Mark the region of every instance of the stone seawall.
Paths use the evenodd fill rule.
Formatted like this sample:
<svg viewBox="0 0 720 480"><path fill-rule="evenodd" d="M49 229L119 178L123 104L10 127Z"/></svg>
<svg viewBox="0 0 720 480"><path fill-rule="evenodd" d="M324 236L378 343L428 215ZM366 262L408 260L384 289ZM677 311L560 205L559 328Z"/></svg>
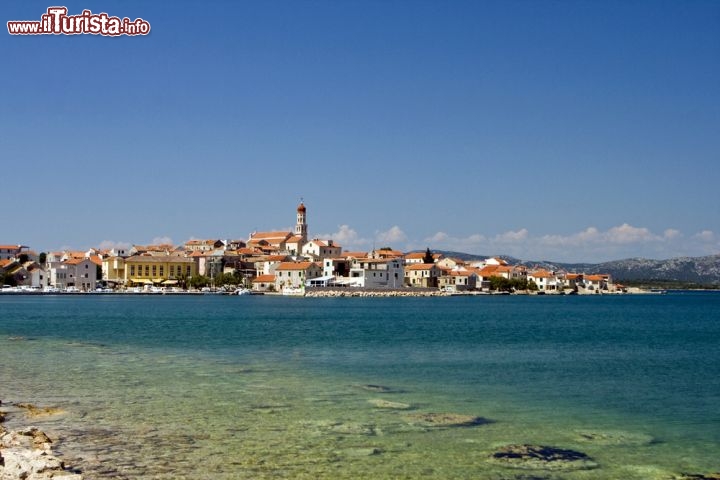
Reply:
<svg viewBox="0 0 720 480"><path fill-rule="evenodd" d="M419 297L442 296L447 296L448 294L437 289L424 289L416 288L394 289L374 289L352 288L328 288L321 287L317 288L307 288L304 296L317 298L322 297Z"/></svg>

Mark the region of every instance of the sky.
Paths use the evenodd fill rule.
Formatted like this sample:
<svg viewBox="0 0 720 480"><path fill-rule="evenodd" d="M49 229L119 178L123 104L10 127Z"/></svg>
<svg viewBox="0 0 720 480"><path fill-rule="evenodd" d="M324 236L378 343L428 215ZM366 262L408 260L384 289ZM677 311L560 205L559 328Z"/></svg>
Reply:
<svg viewBox="0 0 720 480"><path fill-rule="evenodd" d="M388 247L404 250L430 248L558 262L597 262L631 257L664 258L720 254L720 2L713 0L550 1L304 0L169 2L84 0L62 2L72 16L86 10L150 22L151 30L147 36L55 35L10 35L4 25L0 40L0 168L2 183L0 244L26 244L36 251L184 241L199 238L246 239L250 232L292 227L300 198L307 206L310 237L331 237L349 251ZM10 1L1 4L2 21L39 20L53 3Z"/></svg>

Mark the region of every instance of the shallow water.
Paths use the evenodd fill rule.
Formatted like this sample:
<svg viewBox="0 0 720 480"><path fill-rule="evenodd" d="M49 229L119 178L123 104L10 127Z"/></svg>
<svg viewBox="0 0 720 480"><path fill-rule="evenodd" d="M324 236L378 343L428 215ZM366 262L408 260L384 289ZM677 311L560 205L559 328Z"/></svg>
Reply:
<svg viewBox="0 0 720 480"><path fill-rule="evenodd" d="M0 297L0 398L5 402L24 402L64 408L65 414L27 419L16 413L9 423L35 423L58 439L57 449L88 478L442 478L664 479L681 472L704 473L720 471L720 294L696 293L659 296L589 297L363 298L315 299L267 297L86 296ZM581 451L593 458L599 468L585 471L516 470L488 461L497 446L519 443L542 444ZM469 427L432 427L412 416L428 412L477 415L491 422ZM408 404L409 410L377 408L375 400ZM389 392L367 386L387 386Z"/></svg>

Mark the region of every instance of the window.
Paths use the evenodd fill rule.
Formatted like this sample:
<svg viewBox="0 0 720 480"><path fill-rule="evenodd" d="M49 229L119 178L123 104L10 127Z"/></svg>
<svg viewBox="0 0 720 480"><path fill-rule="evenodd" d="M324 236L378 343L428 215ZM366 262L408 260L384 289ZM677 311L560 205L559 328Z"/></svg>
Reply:
<svg viewBox="0 0 720 480"><path fill-rule="evenodd" d="M159 273L162 278L164 275L164 266L161 265L159 268Z"/></svg>
<svg viewBox="0 0 720 480"><path fill-rule="evenodd" d="M145 276L149 276L149 265L145 265Z"/></svg>
<svg viewBox="0 0 720 480"><path fill-rule="evenodd" d="M152 268L152 274L153 278L155 275L156 277L157 269L156 265L153 265Z"/></svg>
<svg viewBox="0 0 720 480"><path fill-rule="evenodd" d="M135 275L135 266L133 265L131 265L130 270L130 275Z"/></svg>
<svg viewBox="0 0 720 480"><path fill-rule="evenodd" d="M175 269L174 265L171 265L170 268L170 276L173 277L174 275L174 269Z"/></svg>

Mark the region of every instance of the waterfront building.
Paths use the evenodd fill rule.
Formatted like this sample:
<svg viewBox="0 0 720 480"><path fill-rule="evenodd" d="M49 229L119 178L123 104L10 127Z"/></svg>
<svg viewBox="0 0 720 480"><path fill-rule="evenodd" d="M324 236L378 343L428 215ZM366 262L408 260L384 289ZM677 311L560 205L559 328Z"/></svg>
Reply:
<svg viewBox="0 0 720 480"><path fill-rule="evenodd" d="M97 267L101 265L96 258L79 258L76 256L68 255L71 257L66 260L52 263L48 270L49 284L60 289L64 289L71 287L81 291L90 291L95 290L97 283Z"/></svg>
<svg viewBox="0 0 720 480"><path fill-rule="evenodd" d="M345 278L337 278L335 282L340 282L348 284L351 286L367 288L399 288L403 286L404 280L404 263L402 257L396 257L392 258L353 258L350 265L349 276Z"/></svg>
<svg viewBox="0 0 720 480"><path fill-rule="evenodd" d="M275 286L276 291L280 291L283 287L298 288L304 286L307 281L313 278L319 277L322 273L322 269L320 265L314 262L303 261L305 262L283 262L279 264L275 270L276 281Z"/></svg>
<svg viewBox="0 0 720 480"><path fill-rule="evenodd" d="M548 292L552 293L562 289L562 283L554 273L543 269L528 272L527 279L530 282L534 282L537 287L539 292Z"/></svg>
<svg viewBox="0 0 720 480"><path fill-rule="evenodd" d="M405 284L411 287L417 287L434 288L438 287L440 274L440 270L436 264L423 264L413 264L406 267L404 276Z"/></svg>
<svg viewBox="0 0 720 480"><path fill-rule="evenodd" d="M102 258L102 280L116 284L124 283L126 277L125 266L125 256L111 254Z"/></svg>
<svg viewBox="0 0 720 480"><path fill-rule="evenodd" d="M151 255L136 255L129 257L125 260L126 267L125 271L126 275L125 280L126 284L139 285L176 285L184 281L197 274L197 266L194 260L188 257L177 254Z"/></svg>
<svg viewBox="0 0 720 480"><path fill-rule="evenodd" d="M478 276L475 271L467 270L441 270L441 275L438 280L438 284L440 289L445 291L454 292L464 291L476 289L478 282Z"/></svg>
<svg viewBox="0 0 720 480"><path fill-rule="evenodd" d="M276 275L260 275L252 280L252 290L255 291L262 292L275 291Z"/></svg>

